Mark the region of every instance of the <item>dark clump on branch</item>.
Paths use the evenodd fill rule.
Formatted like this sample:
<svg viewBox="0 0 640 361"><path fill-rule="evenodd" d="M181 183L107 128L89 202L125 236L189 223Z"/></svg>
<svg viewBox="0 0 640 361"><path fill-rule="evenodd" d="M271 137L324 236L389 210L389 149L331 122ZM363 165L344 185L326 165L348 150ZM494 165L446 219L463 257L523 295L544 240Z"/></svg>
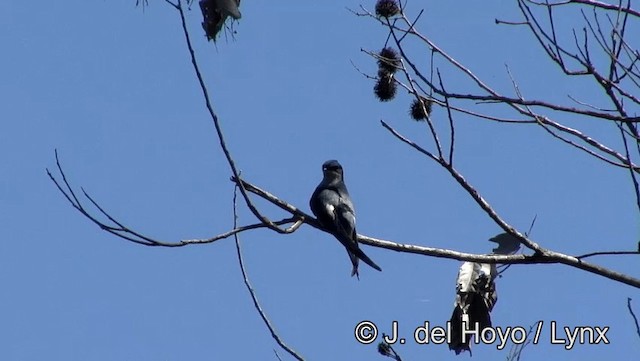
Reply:
<svg viewBox="0 0 640 361"><path fill-rule="evenodd" d="M396 361L402 361L402 360L400 356L393 348L390 344L388 344L385 340L387 336L383 332L382 337L383 335L383 340L377 344L377 352L384 356L392 359Z"/></svg>
<svg viewBox="0 0 640 361"><path fill-rule="evenodd" d="M397 90L397 85L394 79L394 74L398 69L400 65L400 59L397 52L393 49L385 46L379 53L379 57L377 62L378 66L378 80L374 88L374 92L377 98L381 101L387 101L391 100L395 97Z"/></svg>
<svg viewBox="0 0 640 361"><path fill-rule="evenodd" d="M397 1L393 0L378 0L375 7L376 15L380 17L389 18L399 14L400 10Z"/></svg>
<svg viewBox="0 0 640 361"><path fill-rule="evenodd" d="M199 4L202 12L203 18L202 26L205 32L207 39L215 41L219 33L222 29L225 23L229 17L236 20L240 19L241 15L238 8L241 0L227 0L223 1L215 0L200 0Z"/></svg>
<svg viewBox="0 0 640 361"><path fill-rule="evenodd" d="M388 47L384 47L379 53L379 57L377 63L380 69L390 73L395 73L400 66L400 59L397 52L393 49Z"/></svg>
<svg viewBox="0 0 640 361"><path fill-rule="evenodd" d="M423 97L419 97L419 100L415 98L411 105L410 110L410 114L413 119L417 121L426 120L431 113L432 109L432 101Z"/></svg>
<svg viewBox="0 0 640 361"><path fill-rule="evenodd" d="M397 85L393 78L393 74L385 71L381 69L378 73L378 80L374 87L374 92L377 98L381 101L387 101L391 100L395 97L397 89Z"/></svg>
<svg viewBox="0 0 640 361"><path fill-rule="evenodd" d="M392 356L390 348L388 344L384 342L379 342L381 343L378 343L377 349L380 354L384 356Z"/></svg>

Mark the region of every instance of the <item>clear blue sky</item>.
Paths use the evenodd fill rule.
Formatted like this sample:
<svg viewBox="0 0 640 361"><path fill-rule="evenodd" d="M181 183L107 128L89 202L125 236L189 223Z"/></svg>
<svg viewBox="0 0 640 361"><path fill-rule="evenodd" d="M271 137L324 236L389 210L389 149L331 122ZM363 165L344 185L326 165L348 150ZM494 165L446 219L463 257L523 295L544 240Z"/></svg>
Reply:
<svg viewBox="0 0 640 361"><path fill-rule="evenodd" d="M113 215L141 232L166 241L212 236L231 228L232 182L189 62L177 13L160 1L153 1L144 11L132 0L49 2L0 1L0 115L3 124L0 133L0 340L1 360L275 360L273 348L287 361L259 318L242 283L232 240L178 249L148 248L123 241L99 230L70 207L46 176L45 167L54 168L56 147L73 185L84 187ZM357 209L359 233L400 242L484 253L492 247L486 240L501 231L439 167L391 137L378 123L382 118L424 146L430 146L425 125L412 122L406 113L411 99L401 91L394 102L382 104L373 99L372 83L356 71L350 62L373 75L377 66L359 48L380 49L387 33L376 22L355 16L344 8L373 7L374 1L290 1L274 2L243 0L236 41L207 43L200 26L201 16L197 6L187 15L197 54L233 154L245 178L308 212L308 198L321 177L320 165L327 159L339 159L345 168L346 180ZM265 310L283 339L309 360L378 360L374 345L362 346L353 339L353 327L361 320L377 321L387 333L389 321L398 320L405 335L426 320L441 326L451 316L458 262L404 254L368 247L364 250L385 270L381 274L363 265L360 282L349 277L350 266L343 248L330 236L305 226L291 236L259 231L242 234L247 270ZM615 170L549 138L542 130L531 126L503 126L462 116L458 117L457 167L507 221L525 232L535 214L539 217L532 237L546 247L575 254L599 250L633 249L638 239L638 216L627 172ZM636 312L640 314L640 293L636 289L560 265L512 266L498 282L499 300L492 315L496 326L527 326L544 319L546 328L540 343L525 351L525 360L635 360L640 352L640 342L626 308L626 297L635 297ZM497 1L454 4L430 1L418 27L501 91L510 92L506 62L527 96L567 102L567 93L597 100L582 82L562 83L525 30L495 26L494 17L518 20L514 3ZM548 342L550 320L562 326L610 326L609 345L579 345L569 352ZM446 346L409 344L397 347L405 360L457 358ZM639 277L638 257L597 257L596 262ZM563 119L619 146L617 138L596 120ZM507 356L493 346L474 346L476 360L499 360ZM448 88L464 90L457 75L444 73ZM273 219L284 214L263 202L257 203ZM439 123L447 120L441 108L433 114ZM240 223L255 221L243 208ZM429 53L415 53L426 66ZM640 38L636 26L628 38Z"/></svg>

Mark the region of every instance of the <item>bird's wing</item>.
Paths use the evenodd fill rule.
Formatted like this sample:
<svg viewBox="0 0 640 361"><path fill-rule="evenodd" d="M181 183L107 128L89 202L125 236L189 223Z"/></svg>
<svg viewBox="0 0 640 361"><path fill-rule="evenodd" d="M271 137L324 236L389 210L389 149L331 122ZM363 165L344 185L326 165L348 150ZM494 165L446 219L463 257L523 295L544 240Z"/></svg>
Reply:
<svg viewBox="0 0 640 361"><path fill-rule="evenodd" d="M327 187L319 192L318 197L322 206L319 212L327 215L331 222L325 225L331 228L334 233L341 238L351 245L345 244L345 247L350 249L357 246L355 238L355 225L356 219L353 204L345 187Z"/></svg>
<svg viewBox="0 0 640 361"><path fill-rule="evenodd" d="M335 233L335 208L339 202L339 198L335 192L326 188L322 188L319 186L315 191L310 200L310 206L313 213L318 219L322 225L330 231Z"/></svg>
<svg viewBox="0 0 640 361"><path fill-rule="evenodd" d="M374 269L381 271L381 268L364 253L359 247L355 226L355 215L352 206L345 202L336 207L336 211L335 222L338 228L338 238L345 246L348 250ZM357 270L355 270L354 274L357 274Z"/></svg>
<svg viewBox="0 0 640 361"><path fill-rule="evenodd" d="M372 261L359 247L356 239L355 220L355 214L352 203L346 190L342 190L338 187L327 187L325 188L317 189L312 198L310 204L312 211L323 225L331 231L346 249L350 254L350 258L353 254L375 269L381 271L381 268Z"/></svg>
<svg viewBox="0 0 640 361"><path fill-rule="evenodd" d="M350 238L354 242L356 242L355 237L356 230L355 229L355 224L356 220L355 215L351 207L345 203L341 203L336 206L334 212L334 222L336 226L337 231L343 235Z"/></svg>

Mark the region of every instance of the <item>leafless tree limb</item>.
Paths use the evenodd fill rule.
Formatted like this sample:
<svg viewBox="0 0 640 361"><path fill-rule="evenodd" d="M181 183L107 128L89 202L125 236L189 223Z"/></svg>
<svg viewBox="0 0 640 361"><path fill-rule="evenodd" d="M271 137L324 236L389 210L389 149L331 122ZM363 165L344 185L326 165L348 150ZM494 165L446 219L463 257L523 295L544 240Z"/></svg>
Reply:
<svg viewBox="0 0 640 361"><path fill-rule="evenodd" d="M629 171L632 184L634 190L634 194L636 199L636 206L640 212L640 189L636 175L636 173L630 165L629 167ZM631 156L626 134L623 129L619 124L618 126L625 151L626 156L631 164Z"/></svg>
<svg viewBox="0 0 640 361"><path fill-rule="evenodd" d="M605 255L640 255L640 251L602 251L598 252L593 252L581 255L576 257L578 259L584 259L589 257Z"/></svg>
<svg viewBox="0 0 640 361"><path fill-rule="evenodd" d="M472 186L454 169L450 168L451 173L483 208L487 208L504 225L505 231L513 235L530 248L535 251L533 255L487 255L473 254L444 249L399 243L361 235L357 235L359 243L400 252L417 254L426 256L484 263L517 264L535 264L558 263L578 268L640 289L640 280L597 265L589 264L577 258L548 250L541 247L523 235L501 220ZM263 224L236 227L232 230L205 240L188 240L175 243L162 242L143 235L125 226L107 213L96 202L92 202L102 214L117 225L112 227L99 220L88 211L77 198L66 178L58 161L58 166L64 180L60 183L47 168L50 178L69 203L84 216L105 231L125 240L135 243L148 246L177 247L196 244L206 244L253 229L264 228ZM278 222L283 225L293 223L287 230L293 232L298 229L301 224L305 223L317 229L325 231L316 219L272 194L258 187L243 180L232 179L236 184L240 183L248 191L264 199L293 216ZM423 149L405 138L383 122L384 126L403 140L417 149ZM431 155L437 162L438 159Z"/></svg>
<svg viewBox="0 0 640 361"><path fill-rule="evenodd" d="M237 227L231 230L209 238L203 239L187 239L176 242L168 242L159 240L142 234L126 226L106 211L83 189L82 190L85 197L111 224L101 220L90 212L81 201L71 186L62 167L56 150L55 152L56 164L57 169L62 179L61 181L54 176L49 169L46 169L48 176L71 205L75 209L103 230L125 240L135 243L147 246L174 247L180 247L195 244L208 244L231 236L246 231L268 227L263 223L259 223ZM295 231L302 223L299 217L291 217L274 222L280 226L291 224L293 225L287 228L289 233Z"/></svg>
<svg viewBox="0 0 640 361"><path fill-rule="evenodd" d="M520 361L523 352L526 346L532 343L532 338L534 334L533 330L536 324L531 325L526 335L527 335L525 342L519 343L518 344L514 343L512 345L508 355L506 359L508 361ZM537 322L542 322L541 320Z"/></svg>
<svg viewBox="0 0 640 361"><path fill-rule="evenodd" d="M640 338L640 326L637 318L633 310L631 303L632 299L631 298L627 298L627 305L629 312L633 318L636 329L636 332L639 338Z"/></svg>
<svg viewBox="0 0 640 361"><path fill-rule="evenodd" d="M213 122L216 130L216 134L220 145L234 177L239 178L239 173L231 154L226 144L223 132L218 118L213 109L208 90L201 73L190 38L189 32L187 26L183 8L181 0L177 1L177 9L180 16L183 32L190 56L192 65L203 95L206 107ZM246 204L253 214L264 224L270 229L282 234L291 233L280 227L265 216L257 209L249 197L246 191L241 184L240 190Z"/></svg>
<svg viewBox="0 0 640 361"><path fill-rule="evenodd" d="M630 62L624 65L619 58L611 61L606 75L593 67L586 28L582 43L575 36L577 52L571 52L559 43L551 7L561 4L537 3L527 0L518 0L525 21L515 24L528 26L548 56L560 66L567 75L593 77L614 105L616 113L586 106L570 107L545 101L526 99L513 81L516 97L502 95L428 38L416 30L416 19L410 21L403 12L397 20L380 19L367 12L360 14L377 20L389 29L389 35L402 55L402 72L407 80L406 84L400 82L407 91L418 99L424 95L447 110L450 126L450 146L448 159L444 155L438 134L430 119L426 119L437 150L431 151L406 138L383 120L381 125L396 138L437 163L462 187L483 211L501 228L531 250L533 254L497 255L482 255L396 242L358 235L358 240L363 244L400 252L472 262L508 264L562 264L589 272L640 289L640 279L584 261L588 257L607 254L638 254L624 251L594 252L575 257L546 249L507 223L453 165L454 124L452 110L484 119L501 121L506 119L476 112L450 103L454 101L463 101L504 104L526 119L515 123L524 124L535 124L553 132L557 138L607 163L628 168L633 177L640 210L640 196L635 175L640 169L631 159L630 150L626 143L627 135L637 140L634 123L640 122L640 117L628 115L624 107L624 99L639 100L619 84L624 79L636 79L638 55L623 39L627 19L610 21L614 28L609 45L599 23L590 30L600 48L613 54L627 54ZM261 222L244 226L237 226L236 196L234 192L234 229L210 238L186 240L174 243L159 241L144 235L126 226L108 213L83 189L83 195L107 221L100 220L84 206L68 181L56 153L56 166L63 180L59 181L47 168L47 173L58 189L75 209L103 230L125 240L147 246L177 247L194 244L207 244L233 235L245 284L260 315L278 344L295 358L303 359L281 341L260 307L245 271L238 235L243 232L260 228L267 228L281 234L294 232L304 223L326 232L315 218L268 192L242 179L227 146L220 122L214 110L197 61L186 23L182 0L175 3L165 0L179 13L190 59L208 111L214 125L218 141L232 173L232 178L251 212ZM433 56L438 55L475 83L480 93L457 92L445 89L442 75L438 72L438 85L433 80L433 60L429 77L424 75L403 48L403 43L410 35L425 43ZM624 155L578 130L562 124L545 115L537 113L537 108L615 122L622 132L621 124L626 124L632 133L622 133L625 149ZM249 193L264 199L292 216L272 222L253 205ZM547 13L551 20L551 30L545 31L526 3L547 5ZM567 1L573 3L588 4L610 10L600 3L589 1ZM584 69L571 70L567 67L567 60L573 61ZM634 12L617 7L618 11L638 17ZM628 301L629 310L636 319Z"/></svg>
<svg viewBox="0 0 640 361"><path fill-rule="evenodd" d="M245 267L238 233L234 233L233 235L235 242L237 255L239 264L243 278L243 281L250 295L254 305L254 307L269 330L272 337L280 347L297 360L302 361L304 360L297 352L285 344L274 328L270 321L267 317L258 300L254 290L249 280ZM238 218L237 211L237 190L239 186L238 184L234 189L233 204L233 228L236 229L238 228L237 222Z"/></svg>
<svg viewBox="0 0 640 361"><path fill-rule="evenodd" d="M624 105L640 104L640 100L629 88L640 87L640 53L625 40L628 16L640 17L640 13L630 8L630 0L625 7L591 0L569 0L555 3L517 0L524 20L519 22L495 21L499 24L527 27L550 59L568 76L590 76L604 92L615 109L608 109L575 101L579 106L573 107L538 99L528 100L521 92L511 73L506 69L513 82L515 96L503 95L415 28L422 11L412 21L405 15L402 5L400 16L392 21L377 17L367 11L356 15L374 18L389 29L387 42L393 41L402 55L400 70L407 79L406 83L394 79L419 101L424 96L446 109L449 123L449 153L447 158L440 141L440 136L430 118L426 120L436 150L430 150L405 137L383 120L381 124L393 136L441 166L469 195L494 223L521 242L533 254L495 255L483 255L395 242L357 234L358 241L364 244L394 251L433 257L494 264L562 264L589 272L640 289L640 279L595 264L584 262L585 258L601 255L639 255L640 251L602 251L573 256L546 249L505 221L453 165L455 136L453 113L457 112L481 119L499 122L538 125L555 138L611 165L628 169L634 186L638 208L640 213L640 192L636 175L640 169L632 160L628 140L640 141L635 124L640 122L640 116L632 115ZM187 26L182 0L164 1L178 12L191 62L219 143L232 174L231 180L235 183L233 202L233 229L207 239L191 239L174 242L159 241L126 226L109 213L82 188L83 198L78 196L67 179L56 152L56 164L61 180L57 178L47 169L48 176L72 207L103 230L122 239L145 246L178 247L196 244L207 244L233 236L244 283L260 316L278 345L298 361L304 359L285 344L276 332L258 301L245 269L239 234L254 229L267 228L280 234L293 233L304 223L326 232L316 219L274 195L242 179L229 149L198 64ZM625 152L615 150L581 131L558 122L539 111L549 111L611 122L619 128ZM560 43L553 8L566 4L594 6L593 20L582 13L587 26L580 32L573 32L575 51ZM464 92L445 89L443 77L437 67L437 85L434 79L434 59L436 55L459 71L475 84L476 92ZM424 42L431 53L430 76L425 76L402 46L410 36ZM502 104L523 120L504 118L468 109L465 104ZM263 199L291 215L275 222L270 220L252 202L250 194ZM237 226L237 190L259 223ZM606 70L595 68L592 52L594 48L609 55L609 62ZM548 30L543 27L529 5L544 6L550 24ZM606 30L595 12L596 8L617 12L615 21L607 15L610 28ZM628 297L627 304L640 338L640 327ZM512 360L518 360L528 341L517 350ZM389 345L389 355L399 361L399 357ZM85 206L86 200L94 207L93 212Z"/></svg>
<svg viewBox="0 0 640 361"><path fill-rule="evenodd" d="M608 163L619 167L628 168L628 162L635 172L640 172L640 168L634 164L626 157L592 137L585 135L580 131L566 126L552 120L548 116L535 112L536 107L561 112L630 124L639 121L640 117L595 110L591 107L586 106L582 108L570 107L539 100L528 100L521 96L515 98L502 95L493 89L479 78L469 69L457 61L425 36L419 33L414 26L415 21L410 21L403 13L399 16L404 22L405 28L400 27L397 21L391 22L385 19L379 19L362 7L361 16L368 16L375 19L388 28L402 57L403 62L407 64L420 81L427 85L429 91L441 96L462 101L466 101L500 103L513 108L516 112L529 118L521 123L536 124L541 126L556 138L588 154ZM440 56L459 70L487 94L476 94L465 92L446 91L425 76L404 50L401 41L404 37L394 36L395 32L399 32L405 35L410 34L424 42L431 52ZM544 49L549 49L545 44L545 39L550 42L557 38L554 33L550 35L544 32L524 3L521 10L526 19L524 23L528 25L539 40ZM559 54L549 50L548 54L558 62L566 73L587 75L600 74L594 71L571 72L566 67L562 58L562 54L581 60L577 55L571 53L556 43ZM463 109L466 114L478 113L470 110L449 104L447 111ZM549 129L549 125L561 132L566 132L569 136L562 135ZM618 85L610 81L609 87L617 90ZM411 85L406 88L413 95L415 88ZM490 115L482 114L481 119L491 119ZM446 108L443 101L433 102ZM576 137L578 141L572 140L571 137ZM584 60L582 64L589 65ZM416 97L422 95L414 93ZM635 129L630 125L630 129ZM433 61L430 66L433 67Z"/></svg>
<svg viewBox="0 0 640 361"><path fill-rule="evenodd" d="M485 263L532 263L560 263L574 267L636 287L640 288L640 280L630 276L593 264L588 264L577 258L543 248L503 220L471 184L451 165L435 156L412 141L402 135L382 120L382 125L400 140L435 161L449 172L449 173L495 223L501 227L504 231L517 239L528 248L535 252L532 256L517 255L507 256L498 256L490 255L484 260L466 258L466 255L457 259ZM417 246L409 245L401 245L391 242L378 240L374 243L369 243L372 239L359 236L359 240L366 244L370 244L385 248L412 253L419 253L428 254L436 257L451 258L452 253L442 252L430 252L425 249L417 250ZM497 261L496 257L507 257L513 260L508 262ZM458 258L463 254L457 254Z"/></svg>
<svg viewBox="0 0 640 361"><path fill-rule="evenodd" d="M640 191L636 175L640 169L633 161L627 137L636 141L638 153L640 153L640 145L636 124L640 118L635 115L631 116L624 106L624 98L637 104L638 98L624 88L622 80L626 78L632 86L638 86L637 62L640 57L640 51L632 48L625 39L628 17L632 14L629 0L624 8L622 2L614 7L608 8L601 3L593 2L580 2L594 6L592 19L588 18L584 11L580 11L586 24L580 37L573 31L575 52L560 43L553 10L560 3L538 2L527 0L517 0L524 20L519 22L495 22L513 25L524 25L529 29L550 59L554 62L569 76L588 76L593 78L615 107L612 111L577 102L583 107L572 107L540 100L529 100L524 97L507 67L507 72L512 80L516 97L506 96L499 93L427 37L419 33L415 26L416 22L410 20L402 10L394 22L377 17L362 7L361 16L369 16L387 28L401 56L401 61L409 67L403 67L409 86L404 88L417 98L426 93L421 86L419 93L414 85L414 76L427 86L430 97L432 92L444 98L447 102L439 101L433 103L445 108L450 118L452 106L448 99L466 101L498 103L508 106L525 117L529 117L553 137L608 164L629 170L637 204L640 214ZM433 54L437 54L471 80L483 93L460 92L443 89L441 73L439 86L425 76L404 48L403 39L412 36L424 43ZM471 187L452 165L452 159L444 161L439 145L433 151L419 145L400 134L383 120L381 124L397 138L445 168L470 195L489 217L505 231L517 238L530 249L537 253L545 251L503 221L477 191ZM623 152L615 150L580 130L560 123L543 114L538 113L539 108L576 115L611 121L620 130L623 147ZM595 66L592 54L593 43L608 61L608 68L602 71ZM617 10L615 19L606 14L610 29L606 30L596 11L598 7ZM546 10L549 28L545 28L528 4L539 6ZM578 66L575 70L569 69L568 59ZM603 254L596 252L584 255L578 259ZM629 254L623 251L609 251L615 255ZM625 124L630 130L622 129L621 124ZM625 54L628 58L624 61L620 54ZM433 70L434 64L433 58L429 66ZM589 42L591 36L595 42ZM469 110L465 114L475 113ZM437 139L437 133L432 138Z"/></svg>
<svg viewBox="0 0 640 361"><path fill-rule="evenodd" d="M621 12L635 16L640 17L640 12L635 10L628 7L620 7L620 6L602 2L593 0L568 0L564 1L548 4L550 6L560 6L568 4L577 4L593 6L599 8L619 12ZM529 2L539 5L546 5L548 3L544 3L533 1Z"/></svg>
<svg viewBox="0 0 640 361"><path fill-rule="evenodd" d="M279 361L283 361L280 357L276 350L275 349L273 350L276 357Z"/></svg>

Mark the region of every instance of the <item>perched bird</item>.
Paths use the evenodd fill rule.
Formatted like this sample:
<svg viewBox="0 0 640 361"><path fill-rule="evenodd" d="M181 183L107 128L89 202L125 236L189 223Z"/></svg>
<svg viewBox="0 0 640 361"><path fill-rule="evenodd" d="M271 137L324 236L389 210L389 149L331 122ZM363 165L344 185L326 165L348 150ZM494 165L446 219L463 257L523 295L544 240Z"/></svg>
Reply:
<svg viewBox="0 0 640 361"><path fill-rule="evenodd" d="M359 280L358 265L360 259L376 270L381 271L381 268L372 261L359 247L357 240L355 224L355 210L343 179L343 169L339 162L335 160L329 160L324 163L322 167L323 173L323 179L317 187L311 197L310 202L310 207L313 213L323 227L334 235L346 249L351 261L353 267L351 275L356 275Z"/></svg>

